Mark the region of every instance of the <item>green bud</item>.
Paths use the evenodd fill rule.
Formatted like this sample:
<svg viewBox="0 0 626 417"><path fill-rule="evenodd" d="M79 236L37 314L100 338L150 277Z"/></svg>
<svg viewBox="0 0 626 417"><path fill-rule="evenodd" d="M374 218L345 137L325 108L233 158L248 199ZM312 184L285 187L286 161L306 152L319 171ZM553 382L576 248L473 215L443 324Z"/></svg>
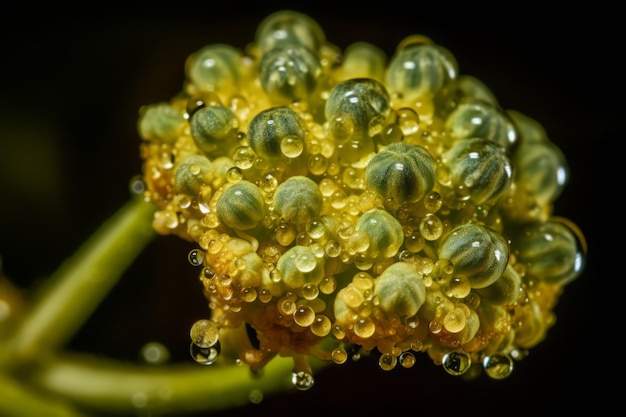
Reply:
<svg viewBox="0 0 626 417"><path fill-rule="evenodd" d="M489 286L474 290L483 299L495 305L509 305L517 302L521 291L521 278L514 268L508 265L501 277Z"/></svg>
<svg viewBox="0 0 626 417"><path fill-rule="evenodd" d="M560 149L553 143L547 140L545 141L524 141L517 147L514 155L517 183L525 189L538 203L543 205L553 203L561 193L565 186L569 178L568 167L564 156Z"/></svg>
<svg viewBox="0 0 626 417"><path fill-rule="evenodd" d="M583 257L576 236L570 228L562 222L550 221L542 224L537 223L527 226L518 238L514 240L514 248L518 257L518 261L526 265L526 272L539 280L555 284L566 284L579 276L583 267Z"/></svg>
<svg viewBox="0 0 626 417"><path fill-rule="evenodd" d="M378 298L380 302L379 307L387 313L393 313L403 316L412 316L416 314L425 301L426 295L426 290L423 282L420 276L414 267L404 262L399 262L393 264L383 271L375 280L375 294Z"/></svg>
<svg viewBox="0 0 626 417"><path fill-rule="evenodd" d="M176 193L180 193L195 197L198 193L201 186L210 183L214 175L212 162L204 156L198 155L194 155L185 159L177 168L175 172L174 185Z"/></svg>
<svg viewBox="0 0 626 417"><path fill-rule="evenodd" d="M319 76L322 72L322 68L318 58L315 54L305 47L296 45L288 45L281 47L276 47L264 53L259 65L259 79L264 90L270 98L277 102L288 103L297 100L307 99L316 88Z"/></svg>
<svg viewBox="0 0 626 417"><path fill-rule="evenodd" d="M263 196L259 188L254 184L246 180L242 180L227 187L218 200L216 206L216 213L221 222L227 226L235 229L244 230L254 228L264 216L264 203Z"/></svg>
<svg viewBox="0 0 626 417"><path fill-rule="evenodd" d="M399 50L391 59L386 74L386 81L391 93L401 93L404 98L421 97L432 97L458 76L458 65L453 55L446 49L437 45L422 43L413 43Z"/></svg>
<svg viewBox="0 0 626 417"><path fill-rule="evenodd" d="M323 205L323 197L316 183L310 178L303 176L293 176L278 186L274 194L274 207L276 212L284 221L299 224L303 224L320 215Z"/></svg>
<svg viewBox="0 0 626 417"><path fill-rule="evenodd" d="M239 122L234 113L229 109L221 105L213 105L199 109L191 115L190 124L190 128L192 137L197 147L208 156L231 156L233 151L238 145L238 141L237 136L238 132Z"/></svg>
<svg viewBox="0 0 626 417"><path fill-rule="evenodd" d="M281 149L281 142L291 139L300 141L304 141L304 131L300 122L300 117L295 111L288 107L275 107L259 112L250 122L248 128L248 141L250 146L258 156L270 159L277 158L283 156Z"/></svg>
<svg viewBox="0 0 626 417"><path fill-rule="evenodd" d="M497 107L485 101L473 99L467 99L462 102L450 113L445 121L445 128L453 141L472 138L482 138L493 142L506 150L511 148L518 140L518 134L515 125L510 117L504 112Z"/></svg>
<svg viewBox="0 0 626 417"><path fill-rule="evenodd" d="M439 259L448 259L454 267L454 274L466 276L469 280L472 288L485 288L498 280L507 266L509 258L509 247L507 242L501 234L484 226L468 223L456 227L446 236L439 250Z"/></svg>
<svg viewBox="0 0 626 417"><path fill-rule="evenodd" d="M390 99L389 95L383 84L372 79L351 79L339 83L331 90L325 106L325 115L329 125L329 133L337 143L344 143L349 141L373 143L371 138L382 131L391 114Z"/></svg>
<svg viewBox="0 0 626 417"><path fill-rule="evenodd" d="M388 258L394 256L402 245L404 240L404 235L402 227L398 220L386 211L379 209L372 209L361 216L357 222L356 229L364 231L369 237L370 243L366 253L373 258Z"/></svg>
<svg viewBox="0 0 626 417"><path fill-rule="evenodd" d="M459 140L450 150L443 155L442 161L449 171L451 183L461 199L469 199L478 205L488 202L493 202L507 193L513 181L513 165L503 148L488 140L478 138Z"/></svg>
<svg viewBox="0 0 626 417"><path fill-rule="evenodd" d="M238 86L240 76L239 69L241 66L242 54L240 50L229 45L223 44L212 44L204 47L189 56L185 64L185 69L186 75L189 80L196 89L201 92L214 92L229 91Z"/></svg>
<svg viewBox="0 0 626 417"><path fill-rule="evenodd" d="M307 246L294 246L281 255L276 266L282 281L288 288L296 289L308 284L318 285L324 277L324 258L318 258Z"/></svg>
<svg viewBox="0 0 626 417"><path fill-rule="evenodd" d="M147 140L154 140L161 141L165 143L172 143L176 141L185 124L185 120L183 112L167 103L159 103L145 106L140 109L140 113L138 121L138 131L142 139Z"/></svg>
<svg viewBox="0 0 626 417"><path fill-rule="evenodd" d="M255 34L256 43L262 53L264 53L275 48L290 45L298 45L303 46L316 53L326 41L325 34L319 23L309 16L292 10L283 10L274 13L265 18L258 27Z"/></svg>
<svg viewBox="0 0 626 417"><path fill-rule="evenodd" d="M369 162L365 171L365 179L367 187L386 198L390 198L399 203L406 202L415 202L420 200L433 189L435 181L435 161L428 151L421 146L402 142L398 142L390 144L378 152Z"/></svg>

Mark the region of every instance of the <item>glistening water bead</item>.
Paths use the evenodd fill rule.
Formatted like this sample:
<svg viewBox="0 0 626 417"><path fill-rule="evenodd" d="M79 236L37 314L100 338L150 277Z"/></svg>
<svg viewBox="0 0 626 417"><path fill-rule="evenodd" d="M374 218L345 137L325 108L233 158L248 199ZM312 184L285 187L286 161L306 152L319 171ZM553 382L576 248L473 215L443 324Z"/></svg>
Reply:
<svg viewBox="0 0 626 417"><path fill-rule="evenodd" d="M341 50L327 40L323 30L311 17L292 11L279 11L260 21L254 40L243 49L220 43L202 47L187 58L182 92L169 100L141 108L137 127L142 140L144 198L158 206L152 226L161 234L174 234L198 246L187 254L189 263L198 268L201 285L212 314L192 325L190 352L195 361L208 365L220 360L247 365L256 373L277 355L293 358L293 384L299 389L310 389L314 382L308 356L340 364L380 351L379 366L386 370L414 367L417 353L424 353L449 374L475 378L480 372L495 380L505 378L513 371L513 361L545 339L555 322L553 309L565 286L582 274L586 248L583 234L572 221L555 216L553 205L567 183L569 168L563 155L538 122L513 110L503 109L485 82L461 73L453 53L422 34L404 38L390 57L374 45L358 42Z"/></svg>

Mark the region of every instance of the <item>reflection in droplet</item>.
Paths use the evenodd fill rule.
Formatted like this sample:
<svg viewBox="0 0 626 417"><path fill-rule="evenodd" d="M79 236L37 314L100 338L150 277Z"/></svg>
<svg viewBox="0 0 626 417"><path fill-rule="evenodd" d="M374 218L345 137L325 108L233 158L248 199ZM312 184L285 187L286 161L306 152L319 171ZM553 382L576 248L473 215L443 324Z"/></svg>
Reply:
<svg viewBox="0 0 626 417"><path fill-rule="evenodd" d="M471 359L469 355L465 352L461 352L453 351L445 354L442 361L443 368L450 374L455 376L460 375L466 372L470 367L471 363Z"/></svg>
<svg viewBox="0 0 626 417"><path fill-rule="evenodd" d="M379 358L379 365L381 369L386 370L391 370L396 367L397 361L397 357L394 355L390 353L383 353Z"/></svg>
<svg viewBox="0 0 626 417"><path fill-rule="evenodd" d="M483 366L486 374L490 377L497 380L507 378L512 373L513 369L513 361L508 355L504 354L493 354L495 355L486 356L483 361Z"/></svg>
<svg viewBox="0 0 626 417"><path fill-rule="evenodd" d="M295 387L300 390L307 390L311 388L314 384L314 380L313 376L309 373L302 371L292 373L292 382Z"/></svg>
<svg viewBox="0 0 626 417"><path fill-rule="evenodd" d="M197 345L192 342L190 345L190 353L193 359L198 363L202 365L210 365L216 362L219 356L221 349L219 341L212 346L207 348L203 348Z"/></svg>
<svg viewBox="0 0 626 417"><path fill-rule="evenodd" d="M249 394L248 398L252 404L260 404L263 399L263 392L257 389L253 389Z"/></svg>
<svg viewBox="0 0 626 417"><path fill-rule="evenodd" d="M138 196L142 194L146 191L146 185L141 175L135 175L129 182L129 190L132 196Z"/></svg>
<svg viewBox="0 0 626 417"><path fill-rule="evenodd" d="M406 368L410 368L414 366L416 362L416 358L414 354L410 352L406 351L408 352L404 352L399 356L398 361L402 367Z"/></svg>
<svg viewBox="0 0 626 417"><path fill-rule="evenodd" d="M141 348L139 356L141 361L148 364L156 365L166 363L169 359L170 356L167 347L162 344L158 342L149 342Z"/></svg>
<svg viewBox="0 0 626 417"><path fill-rule="evenodd" d="M200 266L203 264L204 258L204 253L202 250L196 249L192 249L188 254L188 259L189 263L193 266Z"/></svg>

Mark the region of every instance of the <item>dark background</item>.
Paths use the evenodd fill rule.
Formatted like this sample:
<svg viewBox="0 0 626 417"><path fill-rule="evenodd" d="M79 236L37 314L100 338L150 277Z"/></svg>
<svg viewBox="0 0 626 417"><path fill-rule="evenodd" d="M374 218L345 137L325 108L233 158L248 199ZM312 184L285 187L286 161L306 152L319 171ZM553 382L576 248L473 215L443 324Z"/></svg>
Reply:
<svg viewBox="0 0 626 417"><path fill-rule="evenodd" d="M564 153L571 169L570 181L555 207L555 213L573 220L583 229L590 247L586 269L581 277L567 286L555 311L558 320L543 343L534 348L506 381L492 381L485 377L469 383L450 376L423 356L413 369L379 370L374 358L329 368L317 375L313 390L266 397L260 404L219 413L224 416L255 415L287 416L307 411L369 415L434 412L450 415L471 411L492 415L515 411L557 410L563 406L603 404L589 395L590 384L603 386L603 380L594 376L602 367L606 319L609 307L601 303L596 210L611 199L599 195L597 171L603 168L611 146L619 142L618 117L624 110L616 101L622 73L612 44L616 43L610 10L551 9L525 2L508 5L429 6L417 3L409 8L391 2L339 8L322 2L275 3L271 6L245 6L239 3L221 6L173 2L167 7L143 3L112 9L97 4L89 11L75 8L70 13L19 6L0 17L0 251L4 272L24 289L49 274L129 198L128 181L141 172L136 124L139 106L169 99L182 88L184 59L207 43L227 43L241 48L253 40L257 24L271 12L289 7L309 14L321 24L329 41L342 48L355 41L369 41L391 54L404 36L422 33L447 48L456 56L461 73L477 76L490 87L504 108L517 110L539 121ZM70 348L134 361L142 345L155 339L169 346L173 361L190 361L187 350L189 325L208 314L195 271L185 260L191 245L174 237L160 237L148 247L74 340Z"/></svg>

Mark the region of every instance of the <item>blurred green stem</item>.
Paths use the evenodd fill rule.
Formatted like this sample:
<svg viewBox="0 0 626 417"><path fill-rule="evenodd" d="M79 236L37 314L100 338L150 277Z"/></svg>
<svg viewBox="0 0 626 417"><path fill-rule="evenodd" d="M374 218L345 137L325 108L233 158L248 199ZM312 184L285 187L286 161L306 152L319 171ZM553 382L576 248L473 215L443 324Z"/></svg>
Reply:
<svg viewBox="0 0 626 417"><path fill-rule="evenodd" d="M107 359L64 355L43 360L38 371L27 380L44 392L62 398L89 409L132 415L137 413L182 415L193 412L226 409L247 404L256 400L260 401L263 395L292 387L290 380L294 361L288 358L275 358L257 375L253 374L248 367L229 364L203 366L193 363L186 363L163 365L145 365L119 362Z"/></svg>
<svg viewBox="0 0 626 417"><path fill-rule="evenodd" d="M64 345L86 321L137 256L155 236L152 226L152 216L156 207L136 196L126 204L96 231L88 241L54 273L35 294L29 311L5 343L0 344L0 389L4 397L0 404L0 414L10 416L27 416L82 417L84 410L106 413L171 413L178 415L192 411L224 409L260 400L263 395L292 387L290 380L294 365L292 359L276 358L263 368L260 374L253 374L248 367L222 361L208 367L190 363L157 365L129 363L106 358L62 352Z"/></svg>
<svg viewBox="0 0 626 417"><path fill-rule="evenodd" d="M155 235L151 227L152 217L155 207L136 196L127 203L97 230L83 246L58 269L38 291L28 314L8 343L8 351L19 358L25 360L39 355L42 350L51 351L62 347L85 322L119 279L123 273Z"/></svg>

